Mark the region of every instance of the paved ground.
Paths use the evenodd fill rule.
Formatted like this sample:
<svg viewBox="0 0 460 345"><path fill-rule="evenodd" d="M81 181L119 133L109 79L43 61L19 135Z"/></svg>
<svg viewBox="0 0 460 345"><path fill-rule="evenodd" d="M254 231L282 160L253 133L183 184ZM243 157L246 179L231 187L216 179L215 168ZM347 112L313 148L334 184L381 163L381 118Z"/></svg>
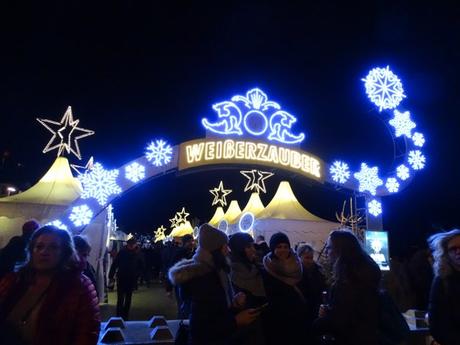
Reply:
<svg viewBox="0 0 460 345"><path fill-rule="evenodd" d="M176 304L175 299L167 297L163 286L159 283L153 283L150 288L141 285L133 294L130 314L130 320L149 320L154 315L163 315L167 319L177 319ZM109 304L101 304L102 321L107 321L112 316L116 316L116 299L117 297L115 289L113 292L109 292Z"/></svg>

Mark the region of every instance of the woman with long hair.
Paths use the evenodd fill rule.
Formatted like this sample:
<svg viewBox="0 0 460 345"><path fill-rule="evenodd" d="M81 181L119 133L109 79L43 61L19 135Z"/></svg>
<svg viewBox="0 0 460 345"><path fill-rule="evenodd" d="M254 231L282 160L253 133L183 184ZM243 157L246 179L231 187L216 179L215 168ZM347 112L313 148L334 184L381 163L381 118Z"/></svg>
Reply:
<svg viewBox="0 0 460 345"><path fill-rule="evenodd" d="M449 345L458 344L460 340L460 229L455 229L448 232L440 233L431 236L428 240L433 253L434 263L434 271L435 275L431 288L429 306L429 320L430 330L432 335L436 341L443 345Z"/></svg>
<svg viewBox="0 0 460 345"><path fill-rule="evenodd" d="M321 305L319 316L314 325L317 334L333 334L338 345L355 345L359 344L378 345L379 303L379 286L381 275L379 267L363 249L357 238L349 231L336 230L331 233L328 239L326 247L327 256L333 269L333 275L332 284L329 290L327 304Z"/></svg>
<svg viewBox="0 0 460 345"><path fill-rule="evenodd" d="M72 239L68 232L52 226L44 226L35 232L30 241L28 251L29 258L25 265L16 273L7 274L0 282L0 343L4 345L22 344L29 345L62 344L88 345L97 344L100 326L100 318L97 295L94 287L89 278L82 274L77 260Z"/></svg>

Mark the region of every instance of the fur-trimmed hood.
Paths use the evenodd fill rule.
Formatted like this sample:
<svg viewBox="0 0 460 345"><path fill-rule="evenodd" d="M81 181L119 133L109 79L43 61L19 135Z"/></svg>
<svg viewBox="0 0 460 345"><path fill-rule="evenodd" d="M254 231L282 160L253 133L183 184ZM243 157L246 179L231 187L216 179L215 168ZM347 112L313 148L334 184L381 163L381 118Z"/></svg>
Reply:
<svg viewBox="0 0 460 345"><path fill-rule="evenodd" d="M169 269L168 276L173 285L183 284L187 282L196 277L202 276L212 271L213 269L211 266L203 262L200 262L193 259L187 260L185 259L178 262L173 266Z"/></svg>

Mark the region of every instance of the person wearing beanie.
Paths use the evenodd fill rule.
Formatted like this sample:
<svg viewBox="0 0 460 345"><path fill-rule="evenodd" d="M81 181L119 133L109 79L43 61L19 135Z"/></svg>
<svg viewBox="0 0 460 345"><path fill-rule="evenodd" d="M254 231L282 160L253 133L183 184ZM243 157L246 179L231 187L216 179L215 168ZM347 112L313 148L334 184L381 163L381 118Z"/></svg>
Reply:
<svg viewBox="0 0 460 345"><path fill-rule="evenodd" d="M270 253L263 258L263 265L267 273L265 276L265 286L268 300L270 307L268 318L270 324L268 342L270 344L295 344L298 331L306 329L309 315L307 301L303 293L302 268L301 261L291 248L288 236L285 233L279 232L272 235L269 241Z"/></svg>
<svg viewBox="0 0 460 345"><path fill-rule="evenodd" d="M19 266L24 263L27 258L27 247L32 234L41 226L36 220L32 219L25 222L22 227L22 236L15 236L11 238L7 245L1 250L0 255L0 279L8 273L15 271L15 266Z"/></svg>
<svg viewBox="0 0 460 345"><path fill-rule="evenodd" d="M230 267L228 263L228 256L230 251L228 245L228 238L226 234L208 224L204 224L199 228L198 247L192 259L179 261L169 271L169 277L172 283L178 287L184 309L190 310L190 336L189 343L193 345L229 345L238 328L252 323L259 315L255 309L246 309L241 311L241 295L234 296L232 287L229 278Z"/></svg>

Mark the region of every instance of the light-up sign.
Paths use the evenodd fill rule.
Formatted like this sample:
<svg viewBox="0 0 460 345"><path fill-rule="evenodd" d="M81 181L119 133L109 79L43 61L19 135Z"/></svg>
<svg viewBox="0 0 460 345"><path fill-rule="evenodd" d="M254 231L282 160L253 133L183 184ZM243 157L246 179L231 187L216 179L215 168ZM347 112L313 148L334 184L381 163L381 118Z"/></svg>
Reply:
<svg viewBox="0 0 460 345"><path fill-rule="evenodd" d="M305 138L305 134L301 133L297 135L292 133L291 129L297 118L285 111L281 110L281 107L277 102L269 101L267 96L261 89L255 88L248 91L245 96L238 95L231 98L231 101L225 101L213 105L213 109L217 112L218 120L213 123L205 118L202 121L203 126L208 130L214 133L222 135L250 135L264 138L286 144L293 144L302 142Z"/></svg>
<svg viewBox="0 0 460 345"><path fill-rule="evenodd" d="M379 266L381 270L390 270L389 261L388 237L388 233L385 231L365 231L365 246L366 250L371 257Z"/></svg>
<svg viewBox="0 0 460 345"><path fill-rule="evenodd" d="M206 139L186 142L180 145L179 169L180 170L206 165L221 164L261 164L278 168L286 169L301 174L319 181L323 181L322 170L324 163L318 158L304 151L273 145L269 143L230 139L224 140L216 140Z"/></svg>

